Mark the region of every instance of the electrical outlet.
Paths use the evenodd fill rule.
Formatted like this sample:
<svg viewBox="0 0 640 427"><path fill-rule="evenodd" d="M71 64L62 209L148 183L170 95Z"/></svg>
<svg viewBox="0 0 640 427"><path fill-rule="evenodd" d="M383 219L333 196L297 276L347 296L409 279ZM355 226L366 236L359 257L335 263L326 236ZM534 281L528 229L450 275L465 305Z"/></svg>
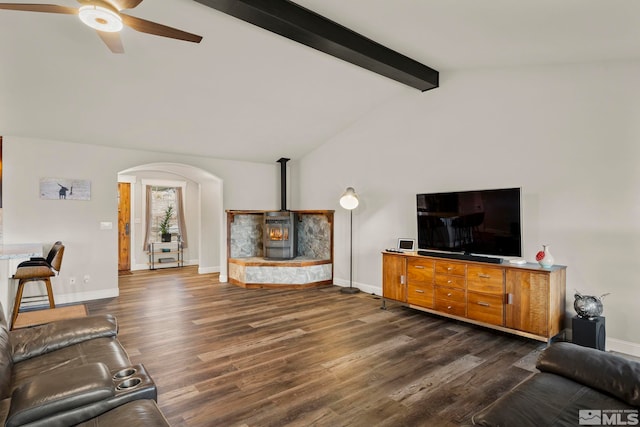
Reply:
<svg viewBox="0 0 640 427"><path fill-rule="evenodd" d="M89 283L90 279L90 275L84 275L83 280L83 281L85 284Z"/></svg>
<svg viewBox="0 0 640 427"><path fill-rule="evenodd" d="M75 277L71 277L69 278L69 282L71 285L75 285L76 283L76 279Z"/></svg>

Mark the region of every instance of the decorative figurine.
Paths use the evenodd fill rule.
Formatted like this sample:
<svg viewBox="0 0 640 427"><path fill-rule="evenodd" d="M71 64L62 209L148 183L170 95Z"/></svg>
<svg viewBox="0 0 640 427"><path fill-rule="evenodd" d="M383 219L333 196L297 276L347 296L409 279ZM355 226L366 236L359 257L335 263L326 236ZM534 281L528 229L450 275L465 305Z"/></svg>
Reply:
<svg viewBox="0 0 640 427"><path fill-rule="evenodd" d="M579 317L588 319L592 320L598 317L602 314L603 310L603 306L602 299L610 293L605 293L599 297L587 295L582 295L576 289L574 304L574 308L576 312Z"/></svg>

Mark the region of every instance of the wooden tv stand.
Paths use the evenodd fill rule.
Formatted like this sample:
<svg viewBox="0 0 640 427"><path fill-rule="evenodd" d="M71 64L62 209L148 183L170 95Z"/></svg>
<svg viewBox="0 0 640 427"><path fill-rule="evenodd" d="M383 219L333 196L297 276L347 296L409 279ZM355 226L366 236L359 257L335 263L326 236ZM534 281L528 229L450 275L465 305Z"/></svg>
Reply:
<svg viewBox="0 0 640 427"><path fill-rule="evenodd" d="M537 264L529 263L523 265L495 264L418 255L413 253L399 253L383 252L383 289L382 308L386 308L386 300L394 300L414 309L546 342L564 330L566 267L558 265L548 268L543 268Z"/></svg>

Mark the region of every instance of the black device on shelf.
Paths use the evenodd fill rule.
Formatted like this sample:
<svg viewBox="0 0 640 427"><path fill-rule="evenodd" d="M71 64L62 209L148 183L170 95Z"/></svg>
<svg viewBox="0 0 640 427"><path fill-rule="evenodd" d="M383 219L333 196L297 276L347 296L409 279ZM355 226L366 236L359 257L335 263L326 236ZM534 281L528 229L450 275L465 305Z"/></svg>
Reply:
<svg viewBox="0 0 640 427"><path fill-rule="evenodd" d="M498 263L502 262L502 256L522 257L521 222L521 188L497 189L416 194L417 208L418 254L476 261Z"/></svg>
<svg viewBox="0 0 640 427"><path fill-rule="evenodd" d="M499 264L503 262L503 258L468 254L461 253L443 252L431 251L417 250L418 255L451 259L457 259L459 260L474 261L492 263Z"/></svg>

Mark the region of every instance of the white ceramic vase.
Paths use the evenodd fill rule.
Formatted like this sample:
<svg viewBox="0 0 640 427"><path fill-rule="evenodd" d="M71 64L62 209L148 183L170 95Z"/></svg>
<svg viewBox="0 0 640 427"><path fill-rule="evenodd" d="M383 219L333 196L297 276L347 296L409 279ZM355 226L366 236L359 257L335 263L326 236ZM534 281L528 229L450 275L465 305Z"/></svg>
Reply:
<svg viewBox="0 0 640 427"><path fill-rule="evenodd" d="M536 257L540 265L545 268L550 268L554 263L554 259L552 255L549 251L549 245L543 245L543 250L539 252L537 257Z"/></svg>

